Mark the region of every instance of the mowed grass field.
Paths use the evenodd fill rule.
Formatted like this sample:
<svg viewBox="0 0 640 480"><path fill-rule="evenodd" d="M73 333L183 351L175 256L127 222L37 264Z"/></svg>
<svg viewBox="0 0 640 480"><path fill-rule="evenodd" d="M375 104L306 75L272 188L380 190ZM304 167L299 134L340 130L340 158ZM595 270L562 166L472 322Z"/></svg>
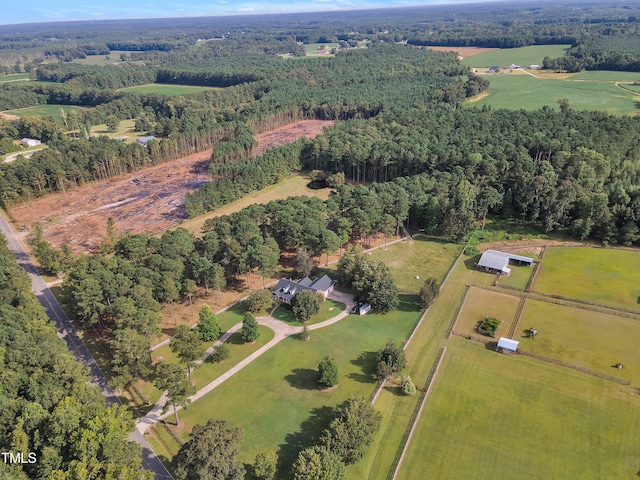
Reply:
<svg viewBox="0 0 640 480"><path fill-rule="evenodd" d="M256 454L269 448L280 451L286 465L291 465L300 450L315 443L330 420L331 409L353 395L369 396L375 390L375 352L388 341L401 341L420 315L413 297L404 297L399 310L386 315L349 316L337 323L323 329L311 332L311 341L305 342L293 337L287 338L210 393L181 412L181 421L185 421L185 432L190 432L195 424L205 423L209 418L225 419L232 424L243 428L245 440L241 447L240 460L251 464ZM338 363L340 383L338 388L329 392L321 392L317 386L317 365L327 355L332 355Z"/></svg>
<svg viewBox="0 0 640 480"><path fill-rule="evenodd" d="M456 332L483 337L477 330L478 323L486 317L492 317L496 318L502 322L500 327L496 335L496 339L500 337L505 336L511 327L517 307L520 301L520 297L518 297L497 292L489 291L472 287L468 294L464 305L460 313L455 329Z"/></svg>
<svg viewBox="0 0 640 480"><path fill-rule="evenodd" d="M281 320L293 326L313 325L330 319L345 311L346 305L335 300L327 299L321 305L320 311L309 319L306 323L299 322L296 318L291 308L284 305L281 305L274 311L272 316L277 319Z"/></svg>
<svg viewBox="0 0 640 480"><path fill-rule="evenodd" d="M529 267L525 266L510 265L511 272L509 276L499 278L498 285L524 290L529 282L534 270L534 266ZM518 253L519 255L526 256L533 258L537 258L537 255L526 253Z"/></svg>
<svg viewBox="0 0 640 480"><path fill-rule="evenodd" d="M542 64L544 57L547 56L554 58L564 56L570 45L550 45L548 46L533 46L518 48L495 50L463 58L462 64L469 67L477 68L493 66L507 67L513 63L527 69L531 64Z"/></svg>
<svg viewBox="0 0 640 480"><path fill-rule="evenodd" d="M204 215L182 222L179 226L188 230L199 237L202 233L202 228L206 220L210 218L226 215L239 211L248 206L254 204L266 204L273 200L285 199L291 196L297 196L301 195L318 197L326 200L332 190L328 188L315 190L306 187L311 180L306 176L302 175L296 175L287 178L276 184L250 194L238 200Z"/></svg>
<svg viewBox="0 0 640 480"><path fill-rule="evenodd" d="M577 110L599 110L618 115L629 115L638 113L638 98L635 93L616 86L613 81L591 80L578 81L569 79L538 78L519 72L482 76L490 81L490 87L478 97L468 101L466 105L479 107L487 105L497 108L535 110L547 105L558 110L557 100L564 98L568 99L571 107Z"/></svg>
<svg viewBox="0 0 640 480"><path fill-rule="evenodd" d="M315 43L313 44L307 44L303 45L305 52L306 56L335 56L329 53L318 54L319 49L323 49L330 53L331 48L335 48L339 45L336 43L329 43L327 44Z"/></svg>
<svg viewBox="0 0 640 480"><path fill-rule="evenodd" d="M536 292L559 295L566 297L627 308L640 311L640 252L610 249L579 247L553 247L547 249L533 287Z"/></svg>
<svg viewBox="0 0 640 480"><path fill-rule="evenodd" d="M636 478L639 466L637 453L640 446L640 403L631 389L565 368L521 356L515 357L498 354L480 344L452 336L440 370L419 422L398 477L402 480L429 478L444 480L465 480L494 478L564 480L571 478L612 480Z"/></svg>
<svg viewBox="0 0 640 480"><path fill-rule="evenodd" d="M418 293L427 278L432 277L441 283L456 257L460 253L462 246L458 244L416 236L412 242L406 241L389 245L386 250L380 248L372 252L370 256L372 260L382 261L390 268L397 286L401 292L410 293Z"/></svg>
<svg viewBox="0 0 640 480"><path fill-rule="evenodd" d="M118 90L122 92L136 92L146 94L156 94L170 96L186 95L196 93L207 90L214 90L220 88L212 87L195 86L185 85L161 84L149 84L125 88Z"/></svg>
<svg viewBox="0 0 640 480"><path fill-rule="evenodd" d="M62 121L61 109L66 113L72 110L84 108L82 107L72 106L64 105L66 106L58 105L40 105L36 106L13 110L6 111L5 113L15 115L19 117L30 116L40 116L44 117L51 116L58 121Z"/></svg>
<svg viewBox="0 0 640 480"><path fill-rule="evenodd" d="M625 380L639 380L640 358L637 352L637 340L640 336L640 321L608 314L532 300L528 300L524 309L519 329L514 339L519 341L522 350L583 367ZM535 339L526 337L525 330L533 327L537 328L539 333ZM622 363L626 368L619 370L612 367L617 363Z"/></svg>
<svg viewBox="0 0 640 480"><path fill-rule="evenodd" d="M0 75L0 83L14 82L17 81L24 80L28 80L29 78L29 73L21 73L19 74Z"/></svg>

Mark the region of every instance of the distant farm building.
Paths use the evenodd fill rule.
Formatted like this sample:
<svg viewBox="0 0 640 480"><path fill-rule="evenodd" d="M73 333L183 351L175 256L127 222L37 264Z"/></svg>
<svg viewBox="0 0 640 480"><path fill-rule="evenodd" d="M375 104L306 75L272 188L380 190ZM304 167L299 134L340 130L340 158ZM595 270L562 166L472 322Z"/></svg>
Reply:
<svg viewBox="0 0 640 480"><path fill-rule="evenodd" d="M496 351L503 353L507 353L508 354L517 352L519 346L519 342L505 337L501 337L498 342L496 347Z"/></svg>
<svg viewBox="0 0 640 480"><path fill-rule="evenodd" d="M511 64L509 67L510 70L519 69L520 67L520 66L515 64Z"/></svg>
<svg viewBox="0 0 640 480"><path fill-rule="evenodd" d="M326 275L322 276L313 281L308 276L298 281L284 278L279 280L272 294L275 300L279 303L291 304L291 301L297 292L304 290L309 290L322 295L326 299L333 289L336 282Z"/></svg>
<svg viewBox="0 0 640 480"><path fill-rule="evenodd" d="M22 138L21 141L21 145L28 147L33 147L41 144L41 141L36 139L26 138Z"/></svg>
<svg viewBox="0 0 640 480"><path fill-rule="evenodd" d="M533 258L491 250L486 250L482 255L477 265L478 270L484 271L490 273L494 273L502 275L510 275L511 269L507 267L510 264L531 266L533 263Z"/></svg>
<svg viewBox="0 0 640 480"><path fill-rule="evenodd" d="M532 64L531 66L530 64L530 69L535 70L541 69L541 66L537 64Z"/></svg>
<svg viewBox="0 0 640 480"><path fill-rule="evenodd" d="M148 142L149 142L156 139L156 137L152 136L146 136L136 139L136 142L142 145L146 146Z"/></svg>
<svg viewBox="0 0 640 480"><path fill-rule="evenodd" d="M500 67L498 66L491 66L489 69L489 73L497 73L500 69Z"/></svg>

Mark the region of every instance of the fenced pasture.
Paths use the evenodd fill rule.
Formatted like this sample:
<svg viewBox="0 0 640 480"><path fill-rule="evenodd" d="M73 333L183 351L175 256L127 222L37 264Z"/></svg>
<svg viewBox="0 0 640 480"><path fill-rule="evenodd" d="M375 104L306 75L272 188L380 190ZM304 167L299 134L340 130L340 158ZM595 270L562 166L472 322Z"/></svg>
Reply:
<svg viewBox="0 0 640 480"><path fill-rule="evenodd" d="M406 241L389 245L386 249L380 248L371 253L371 259L384 262L391 270L397 286L402 293L418 293L427 278L432 277L441 283L453 262L460 252L462 245L421 236L417 236L411 241Z"/></svg>
<svg viewBox="0 0 640 480"><path fill-rule="evenodd" d="M498 280L499 285L521 290L525 290L534 272L534 266L529 267L525 266L509 265L511 272L509 276L501 276ZM519 255L535 258L538 256L531 254L518 252Z"/></svg>
<svg viewBox="0 0 640 480"><path fill-rule="evenodd" d="M494 317L502 322L496 334L496 338L507 335L509 331L521 298L497 292L489 291L472 287L469 291L456 323L455 330L462 334L481 336L477 330L478 323L487 317Z"/></svg>
<svg viewBox="0 0 640 480"><path fill-rule="evenodd" d="M548 248L532 289L537 292L577 299L584 301L622 307L640 312L640 284L638 272L640 271L640 252L612 249L576 247L551 247Z"/></svg>
<svg viewBox="0 0 640 480"><path fill-rule="evenodd" d="M609 479L634 477L638 471L637 451L640 446L640 404L629 388L575 371L522 356L500 355L478 343L453 336L448 346L435 386L429 397L397 479L436 478L445 480L480 478L538 478L563 480L569 478Z"/></svg>
<svg viewBox="0 0 640 480"><path fill-rule="evenodd" d="M120 89L121 92L136 92L146 94L156 94L170 96L175 96L192 94L207 90L214 90L220 88L214 87L184 85L162 84L145 84L147 85L142 85Z"/></svg>
<svg viewBox="0 0 640 480"><path fill-rule="evenodd" d="M627 82L640 81L640 73L636 72L608 71L586 71L574 74L567 78L572 81L590 81L613 82Z"/></svg>
<svg viewBox="0 0 640 480"><path fill-rule="evenodd" d="M567 98L572 109L579 110L599 110L618 115L629 115L638 113L636 96L634 92L618 87L612 82L595 80L591 81L574 81L569 79L539 78L522 73L512 73L508 72L482 76L490 81L490 85L483 97L467 102L469 106L481 107L487 105L497 108L535 110L547 105L555 109L559 108L557 103L558 99Z"/></svg>
<svg viewBox="0 0 640 480"><path fill-rule="evenodd" d="M518 48L494 50L463 58L462 63L466 66L476 68L487 67L492 66L507 67L512 64L518 65L524 68L529 68L530 65L535 64L541 65L545 56L552 58L564 56L570 45L550 45L546 46L533 46Z"/></svg>
<svg viewBox="0 0 640 480"><path fill-rule="evenodd" d="M640 358L637 353L637 340L640 336L640 321L600 312L596 312L580 308L553 304L529 299L525 306L519 328L514 339L520 341L520 348L526 351L586 368L625 380L633 380L633 373L640 370ZM539 332L535 339L528 337L527 330L534 326ZM614 367L618 363L624 364L624 368L619 370Z"/></svg>

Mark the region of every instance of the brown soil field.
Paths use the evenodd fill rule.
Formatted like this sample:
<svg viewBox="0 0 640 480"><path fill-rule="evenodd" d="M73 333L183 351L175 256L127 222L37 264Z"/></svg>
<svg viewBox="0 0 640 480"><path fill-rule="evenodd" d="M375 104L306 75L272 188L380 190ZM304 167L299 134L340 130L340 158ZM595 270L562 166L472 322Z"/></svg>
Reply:
<svg viewBox="0 0 640 480"><path fill-rule="evenodd" d="M0 112L0 118L11 121L15 121L20 120L20 117L16 115L12 114L4 113L5 112Z"/></svg>
<svg viewBox="0 0 640 480"><path fill-rule="evenodd" d="M424 48L431 49L437 51L446 51L444 52L452 51L458 54L462 58L476 55L490 51L499 50L498 48L471 47L458 47L436 46L428 46Z"/></svg>
<svg viewBox="0 0 640 480"><path fill-rule="evenodd" d="M156 233L176 224L186 217L184 210L184 197L187 192L191 192L210 180L206 173L206 167L211 155L211 149L170 162L148 168L123 176L82 186L77 189L56 193L15 206L10 212L19 230L26 231L33 223L38 222L43 226L45 238L55 247L59 248L66 243L74 253L96 251L105 239L107 219L111 216L119 233ZM291 143L302 137L312 138L322 133L324 127L332 125L331 121L308 120L296 122L256 136L259 145L257 154L280 145Z"/></svg>

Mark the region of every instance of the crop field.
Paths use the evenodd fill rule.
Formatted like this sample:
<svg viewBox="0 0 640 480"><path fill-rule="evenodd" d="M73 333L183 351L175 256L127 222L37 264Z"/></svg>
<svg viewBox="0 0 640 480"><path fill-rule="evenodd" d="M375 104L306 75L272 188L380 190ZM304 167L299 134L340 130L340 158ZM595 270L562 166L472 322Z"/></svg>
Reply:
<svg viewBox="0 0 640 480"><path fill-rule="evenodd" d="M528 300L525 306L519 330L514 338L521 342L520 346L522 350L589 369L626 380L632 380L633 373L640 370L640 358L637 353L637 340L640 335L640 321L608 314L532 300ZM535 339L526 337L525 329L536 327L539 333ZM613 367L618 363L622 363L626 368L619 370Z"/></svg>
<svg viewBox="0 0 640 480"><path fill-rule="evenodd" d="M210 418L221 418L243 428L245 440L241 448L240 460L251 463L256 454L268 448L280 450L286 465L290 465L300 449L315 443L328 423L327 415L330 409L353 395L369 396L375 388L375 351L389 341L400 342L420 315L415 303L415 297L404 297L398 310L386 315L349 316L337 323L311 333L311 342L305 342L293 337L287 338L204 397L191 405L180 414L187 433L196 424L205 422ZM338 363L340 380L339 387L331 392L321 392L317 386L317 365L327 355L332 355Z"/></svg>
<svg viewBox="0 0 640 480"><path fill-rule="evenodd" d="M638 470L637 453L640 443L640 404L631 389L585 374L529 358L500 355L480 344L453 336L432 392L427 401L398 477L403 480L419 478L437 478L442 480L488 478L543 478L549 480L564 480L568 478L615 479L635 477Z"/></svg>
<svg viewBox="0 0 640 480"><path fill-rule="evenodd" d="M589 248L555 247L547 250L533 287L533 291L622 307L640 311L640 283L637 278L640 267L640 252L610 249Z"/></svg>
<svg viewBox="0 0 640 480"><path fill-rule="evenodd" d="M380 248L371 253L371 259L378 261L383 261L391 270L397 286L402 293L418 293L427 278L432 277L441 282L461 249L461 245L453 243L416 236L412 242L403 242L389 245L386 250Z"/></svg>
<svg viewBox="0 0 640 480"><path fill-rule="evenodd" d="M212 87L195 86L185 85L161 84L149 84L125 88L118 90L122 92L136 92L146 94L156 94L170 96L186 95L196 93L207 90L214 90L220 88Z"/></svg>
<svg viewBox="0 0 640 480"><path fill-rule="evenodd" d="M501 293L475 288L471 288L468 294L463 308L462 309L455 328L456 331L462 334L468 334L482 337L483 335L477 332L477 327L479 322L487 317L494 317L501 321L501 325L496 334L496 339L502 336L506 336L512 324L517 307L521 298Z"/></svg>
<svg viewBox="0 0 640 480"><path fill-rule="evenodd" d="M52 116L55 120L62 121L61 109L63 109L65 113L75 109L80 109L84 107L55 105L39 105L36 106L13 110L9 110L4 113L20 117L27 116L44 116L42 117Z"/></svg>
<svg viewBox="0 0 640 480"><path fill-rule="evenodd" d="M629 115L638 113L637 97L635 93L616 86L613 82L597 81L574 81L570 79L539 78L519 72L483 76L490 81L489 89L476 99L469 101L467 105L480 107L486 105L496 108L535 110L547 105L558 110L557 100L564 98L568 99L571 107L577 110L599 110L618 115Z"/></svg>
<svg viewBox="0 0 640 480"><path fill-rule="evenodd" d="M544 57L547 56L554 58L564 56L570 45L550 45L548 46L532 46L519 48L494 50L476 55L466 57L462 60L462 64L469 67L477 68L495 66L505 67L514 64L527 68L533 64L542 64Z"/></svg>

